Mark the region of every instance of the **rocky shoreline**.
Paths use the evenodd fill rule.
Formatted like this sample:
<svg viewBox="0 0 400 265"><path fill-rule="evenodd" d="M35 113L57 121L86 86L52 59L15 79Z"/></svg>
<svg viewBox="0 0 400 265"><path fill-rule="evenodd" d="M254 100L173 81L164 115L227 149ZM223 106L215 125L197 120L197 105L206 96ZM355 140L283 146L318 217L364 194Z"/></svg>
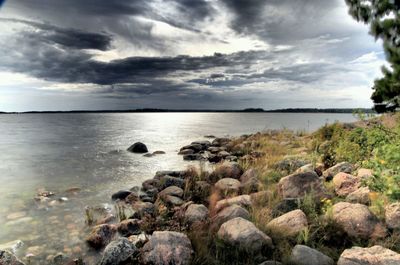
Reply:
<svg viewBox="0 0 400 265"><path fill-rule="evenodd" d="M326 230L327 240L334 240L386 238L388 231L400 228L400 203L394 203L386 207L384 223L368 208L371 192L362 183L373 175L370 170L345 162L326 168L321 164L297 158L288 157L275 163L275 168L288 174L278 180L276 191L262 184L260 171L248 165L267 155L257 148L258 143L254 140L259 134L242 136L234 139L226 138L216 138L211 141L197 141L181 148L179 152L184 160L199 161L212 164L210 171L195 167L180 171L158 171L152 179L144 181L142 185L115 192L110 199L116 207L111 211L104 211L90 207L85 208L86 222L91 231L86 237L86 241L98 257L96 261L82 257L70 257L61 253L53 257L49 264L61 265L84 264L114 265L123 264L233 264L352 265L358 264L385 265L400 264L400 254L378 245L363 248L349 245L338 258L306 245L311 224L310 215L304 206L307 200L315 201L325 211L317 216L321 221L321 226L333 228L334 232ZM0 265L24 265L9 251L0 250ZM127 150L135 153L150 154L143 143L136 143ZM283 251L282 239L293 244L287 257L279 256ZM37 199L44 200L53 195L43 191ZM330 204L334 197L341 198L339 202ZM269 218L263 217L262 210L267 210ZM150 153L158 155L162 151ZM332 187L333 193L326 186ZM274 199L273 207L269 208ZM260 222L266 226L260 227Z"/></svg>

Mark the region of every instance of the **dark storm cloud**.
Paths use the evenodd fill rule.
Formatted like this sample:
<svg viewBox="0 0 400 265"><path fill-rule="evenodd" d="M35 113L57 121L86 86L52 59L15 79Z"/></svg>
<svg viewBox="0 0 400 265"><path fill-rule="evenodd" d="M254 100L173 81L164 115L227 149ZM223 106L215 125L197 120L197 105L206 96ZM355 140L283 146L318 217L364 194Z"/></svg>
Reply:
<svg viewBox="0 0 400 265"><path fill-rule="evenodd" d="M67 29L48 24L18 19L6 19L0 18L0 22L11 22L24 24L32 27L36 30L32 31L25 30L23 34L25 39L32 39L36 42L51 43L62 45L70 48L83 49L95 49L104 51L110 48L112 39L110 35L105 33L98 33L86 32L81 30L69 28Z"/></svg>

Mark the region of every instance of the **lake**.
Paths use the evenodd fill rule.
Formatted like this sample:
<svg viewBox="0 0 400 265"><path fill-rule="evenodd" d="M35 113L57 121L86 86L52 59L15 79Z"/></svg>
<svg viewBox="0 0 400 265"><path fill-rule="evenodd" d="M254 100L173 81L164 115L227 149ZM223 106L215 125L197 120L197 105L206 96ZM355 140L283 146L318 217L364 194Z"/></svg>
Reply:
<svg viewBox="0 0 400 265"><path fill-rule="evenodd" d="M45 256L33 257L33 264L44 264L43 259L60 251L77 255L88 250L83 240L85 226L83 213L85 205L97 205L110 202L109 198L113 192L123 189L128 189L151 177L159 170L182 170L191 162L184 162L177 152L180 147L196 140L204 140L204 135L227 136L237 136L272 129L287 129L303 131L312 131L325 124L336 121L351 122L355 120L352 114L267 113L100 113L79 114L20 114L0 115L0 245L15 240L20 240L24 243L15 252L22 260L29 253L35 255L45 252ZM37 192L41 188L55 192L57 196L67 197L68 201L55 203L50 206L44 207L33 200ZM136 141L144 142L151 151L163 150L166 154L148 158L138 154L132 154L125 150ZM81 191L71 195L64 192L71 187L78 187Z"/></svg>

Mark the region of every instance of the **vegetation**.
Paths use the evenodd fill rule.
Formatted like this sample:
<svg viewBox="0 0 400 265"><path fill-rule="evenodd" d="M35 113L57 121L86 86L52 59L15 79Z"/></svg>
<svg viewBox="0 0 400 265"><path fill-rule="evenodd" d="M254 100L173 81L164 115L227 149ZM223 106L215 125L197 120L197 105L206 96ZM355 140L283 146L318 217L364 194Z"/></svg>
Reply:
<svg viewBox="0 0 400 265"><path fill-rule="evenodd" d="M373 88L374 92L371 98L376 103L376 111L381 112L392 110L400 106L400 20L400 0L345 0L349 7L349 12L356 20L370 25L370 34L376 38L382 40L385 53L391 69L384 66L382 67L383 77L376 80Z"/></svg>

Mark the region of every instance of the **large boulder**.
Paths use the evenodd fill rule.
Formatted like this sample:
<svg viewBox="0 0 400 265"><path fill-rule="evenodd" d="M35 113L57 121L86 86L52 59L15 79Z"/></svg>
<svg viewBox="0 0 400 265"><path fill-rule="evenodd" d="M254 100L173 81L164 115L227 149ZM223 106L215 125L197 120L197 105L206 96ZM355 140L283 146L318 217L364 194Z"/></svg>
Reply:
<svg viewBox="0 0 400 265"><path fill-rule="evenodd" d="M217 166L214 171L210 174L209 179L210 183L215 183L219 180L225 178L227 178L240 179L240 178L242 174L243 173L241 168L238 163L225 161L225 162Z"/></svg>
<svg viewBox="0 0 400 265"><path fill-rule="evenodd" d="M147 146L144 144L140 142L136 142L127 149L129 152L138 153L147 153L148 151Z"/></svg>
<svg viewBox="0 0 400 265"><path fill-rule="evenodd" d="M189 205L185 212L184 217L185 222L189 224L193 224L198 222L202 222L206 220L207 220L209 212L207 208L202 204L193 204Z"/></svg>
<svg viewBox="0 0 400 265"><path fill-rule="evenodd" d="M303 231L308 227L308 223L307 218L303 211L298 209L293 211L292 211L285 214L270 221L267 225L267 227L273 234L281 236L291 237L296 236Z"/></svg>
<svg viewBox="0 0 400 265"><path fill-rule="evenodd" d="M2 250L0 250L0 265L24 265L24 263L23 263L17 259L14 255L9 252Z"/></svg>
<svg viewBox="0 0 400 265"><path fill-rule="evenodd" d="M348 173L348 174L352 173L353 169L354 169L352 164L347 162L341 162L325 170L322 175L327 180L331 180L334 176L340 172Z"/></svg>
<svg viewBox="0 0 400 265"><path fill-rule="evenodd" d="M245 209L237 205L232 205L228 207L227 207L222 210L212 218L211 222L213 230L214 229L219 229L220 225L221 225L225 222L235 218L238 217L249 220L250 218L250 213Z"/></svg>
<svg viewBox="0 0 400 265"><path fill-rule="evenodd" d="M134 244L130 242L127 238L120 238L119 240L113 241L109 244L107 246L104 250L102 258L99 264L100 265L117 265L122 264L130 259L134 254L138 252L138 251Z"/></svg>
<svg viewBox="0 0 400 265"><path fill-rule="evenodd" d="M251 222L247 220L240 217L237 217L226 222L222 224L217 234L218 238L228 245L236 247L247 252L257 254L262 251L266 247L272 247L272 242L271 238L266 235L261 231Z"/></svg>
<svg viewBox="0 0 400 265"><path fill-rule="evenodd" d="M359 188L360 184L360 179L357 177L344 172L340 172L333 177L333 182L335 189L335 191L338 196L346 196L355 191Z"/></svg>
<svg viewBox="0 0 400 265"><path fill-rule="evenodd" d="M365 239L369 239L372 235L377 236L385 232L385 230L378 220L378 218L370 211L366 205L356 203L354 204L346 202L340 202L334 205L333 204L332 215L333 221L339 225L349 236L357 238Z"/></svg>
<svg viewBox="0 0 400 265"><path fill-rule="evenodd" d="M304 195L312 193L317 197L323 197L326 192L322 181L319 177L315 172L307 172L305 173L293 174L285 177L280 180L278 184L278 189L283 198L302 198Z"/></svg>
<svg viewBox="0 0 400 265"><path fill-rule="evenodd" d="M112 240L116 233L117 229L115 226L106 224L101 225L95 226L89 235L86 239L87 243L94 248L98 249L103 247L109 244Z"/></svg>
<svg viewBox="0 0 400 265"><path fill-rule="evenodd" d="M400 228L400 203L398 202L390 204L389 205L385 207L385 218L388 228L392 229L396 229Z"/></svg>
<svg viewBox="0 0 400 265"><path fill-rule="evenodd" d="M192 246L190 240L185 234L177 232L165 231L155 231L149 241L144 245L141 251L141 260L142 264L151 265L168 265L172 264L177 265L186 265L190 264L192 258L193 252Z"/></svg>
<svg viewBox="0 0 400 265"><path fill-rule="evenodd" d="M241 185L240 181L236 180L238 179L228 178L224 178L215 183L215 187L223 197L224 196L238 195Z"/></svg>
<svg viewBox="0 0 400 265"><path fill-rule="evenodd" d="M291 264L296 265L334 265L334 260L331 258L316 250L304 245L296 245L292 250L290 258Z"/></svg>
<svg viewBox="0 0 400 265"><path fill-rule="evenodd" d="M385 248L381 246L375 246L368 248L354 247L350 249L345 250L341 255L338 261L337 265L396 265L400 264L400 254L397 253L389 249Z"/></svg>

